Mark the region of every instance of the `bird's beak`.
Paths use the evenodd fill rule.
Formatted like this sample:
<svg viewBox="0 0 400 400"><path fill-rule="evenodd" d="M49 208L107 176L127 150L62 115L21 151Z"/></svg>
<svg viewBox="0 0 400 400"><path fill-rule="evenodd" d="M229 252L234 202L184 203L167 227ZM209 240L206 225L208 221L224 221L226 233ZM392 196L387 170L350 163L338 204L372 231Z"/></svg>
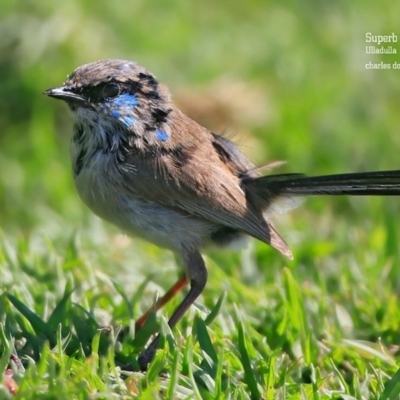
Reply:
<svg viewBox="0 0 400 400"><path fill-rule="evenodd" d="M77 102L82 103L80 102L86 103L86 99L82 96L73 92L71 88L66 86L62 86L60 87L52 88L45 91L43 94L47 95L51 97L69 102Z"/></svg>

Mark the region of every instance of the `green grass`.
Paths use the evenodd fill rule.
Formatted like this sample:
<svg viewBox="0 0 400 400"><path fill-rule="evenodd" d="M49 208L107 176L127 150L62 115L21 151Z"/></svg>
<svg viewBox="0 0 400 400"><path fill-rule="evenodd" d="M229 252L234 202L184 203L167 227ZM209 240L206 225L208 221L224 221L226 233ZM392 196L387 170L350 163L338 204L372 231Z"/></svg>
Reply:
<svg viewBox="0 0 400 400"><path fill-rule="evenodd" d="M161 81L168 83L176 101L204 125L216 131L236 132L243 150L259 164L273 160L289 160L281 170L314 174L399 168L399 71L365 71L365 32L399 34L400 17L389 0L378 3L364 0L309 3L257 1L190 5L186 0L119 3L106 1L24 2L3 0L0 21L0 72L2 77L0 111L0 375L7 369L11 354L17 352L24 366L13 366L19 399L226 399L398 399L400 391L400 313L398 294L400 289L399 198L324 198L307 200L301 207L273 220L290 245L296 258L290 262L265 245L253 242L242 252L211 250L205 254L210 279L204 293L171 333L166 323L181 297L176 298L135 335L133 321L175 282L179 272L170 253L134 239L128 239L90 214L79 200L72 183L67 149L72 125L65 106L42 96L43 90L60 84L76 66L101 58L116 57L134 59L153 71ZM162 346L147 373L124 372L123 365L137 366L137 358L152 332L163 331ZM398 55L372 57L373 61L400 62ZM6 388L0 384L0 399L12 397Z"/></svg>
<svg viewBox="0 0 400 400"><path fill-rule="evenodd" d="M274 279L266 282L262 266L267 266L273 255L262 247L248 251L246 256L259 258L258 266L245 278L253 283L243 284L240 269L234 262L219 269L213 256L207 259L210 272L210 282L203 296L173 332L167 328L165 317L172 312L173 304L167 307L158 321L165 336L164 345L147 373L123 373L118 366L130 364L136 366L136 358L150 332L156 329L155 319L135 337L132 332L120 340L117 327L128 327L151 300L153 289L149 284L139 290L146 300L137 295L139 285L129 281L144 282L149 267L156 272L161 265L169 262L162 253L153 258L154 266L146 266L145 253L137 249L124 248L111 257L113 250L107 247L108 235L95 245L77 245L78 240L60 241L57 246L41 234L34 234L29 240L21 239L16 243L3 238L1 249L3 293L0 298L1 340L3 351L1 366L6 367L11 352L16 351L24 362L25 370L15 370L15 378L20 386L20 398L119 398L133 398L140 393L140 398L314 398L375 398L398 398L398 370L399 313L393 278L393 260L388 260L384 243L379 243L373 252L358 248L337 256L315 256L315 261L309 260L312 249L299 255L300 260L283 269L274 268ZM168 269L157 274L158 279L166 288L174 278ZM125 264L130 258L135 259L131 272L135 277L127 277L127 268L114 260L123 257ZM109 265L100 269L95 263L100 262L97 248L99 244ZM384 274L375 273L377 280L371 278L381 262ZM380 237L380 224L369 233ZM329 243L321 242L314 249L329 247ZM308 277L302 269L309 266ZM116 328L105 329L110 324Z"/></svg>

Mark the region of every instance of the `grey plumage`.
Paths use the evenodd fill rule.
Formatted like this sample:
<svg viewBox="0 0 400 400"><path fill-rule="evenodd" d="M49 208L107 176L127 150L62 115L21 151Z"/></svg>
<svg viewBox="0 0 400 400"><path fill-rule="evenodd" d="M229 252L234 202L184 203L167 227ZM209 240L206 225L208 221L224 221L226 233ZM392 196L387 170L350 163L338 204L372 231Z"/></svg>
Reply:
<svg viewBox="0 0 400 400"><path fill-rule="evenodd" d="M80 197L98 216L116 225L129 234L141 237L160 246L171 249L181 257L191 289L168 323L173 326L203 289L207 279L207 272L199 251L210 244L226 245L248 234L272 246L288 257L292 257L289 247L268 220L279 199L302 195L333 194L359 194L400 195L400 171L334 175L323 177L305 177L300 174L262 175L231 141L202 127L174 106L168 89L159 83L151 73L134 62L119 60L103 60L80 67L73 72L62 87L50 89L45 94L67 101L75 120L71 151L75 183ZM143 370L152 358L158 344L157 337L139 359Z"/></svg>

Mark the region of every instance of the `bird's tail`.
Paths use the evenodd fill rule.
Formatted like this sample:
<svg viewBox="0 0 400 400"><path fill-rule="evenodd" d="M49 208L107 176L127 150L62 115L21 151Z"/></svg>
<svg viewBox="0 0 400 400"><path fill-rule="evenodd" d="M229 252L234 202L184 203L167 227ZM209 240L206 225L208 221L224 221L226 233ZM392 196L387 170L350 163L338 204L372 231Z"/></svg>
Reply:
<svg viewBox="0 0 400 400"><path fill-rule="evenodd" d="M264 176L255 178L244 179L244 183L249 192L268 200L283 196L336 195L376 195L381 196L400 195L400 170L392 170L394 171L371 172L351 173L309 177L299 174L285 174Z"/></svg>
<svg viewBox="0 0 400 400"><path fill-rule="evenodd" d="M392 171L351 173L309 177L302 174L281 174L256 177L253 174L243 178L242 182L246 190L247 200L252 204L255 209L262 210L265 215L272 215L284 212L300 204L296 197L303 196L328 195L351 195L400 196L400 170Z"/></svg>
<svg viewBox="0 0 400 400"><path fill-rule="evenodd" d="M261 211L265 218L288 210L297 206L300 202L295 198L301 196L324 195L378 195L383 196L400 195L400 170L393 171L353 173L308 177L301 174L282 174L257 177L253 171L249 171L246 176L242 177L242 184L245 189L247 200L253 210ZM291 259L291 253L286 243L273 228L268 220L271 238L267 242Z"/></svg>

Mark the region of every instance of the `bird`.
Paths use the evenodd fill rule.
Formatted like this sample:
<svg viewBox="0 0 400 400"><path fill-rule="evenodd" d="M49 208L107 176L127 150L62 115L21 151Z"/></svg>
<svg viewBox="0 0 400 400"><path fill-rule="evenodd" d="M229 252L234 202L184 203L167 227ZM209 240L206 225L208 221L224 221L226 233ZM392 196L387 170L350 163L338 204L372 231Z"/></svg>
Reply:
<svg viewBox="0 0 400 400"><path fill-rule="evenodd" d="M288 258L293 258L289 246L271 223L271 215L277 212L285 201L313 195L400 195L400 170L349 173L310 177L300 173L270 174L275 162L258 168L247 158L233 141L207 129L188 117L175 106L167 86L159 82L153 74L136 62L119 59L106 59L82 65L73 71L62 85L46 90L44 94L66 102L73 117L73 131L70 148L74 182L80 198L99 217L115 225L128 235L141 238L174 252L183 266L182 274L174 286L154 305L157 310L188 285L190 289L167 322L172 329L205 288L207 281L207 269L201 252L209 246L225 247L249 237L255 238L271 246ZM145 371L155 355L160 339L158 334L137 358L141 370ZM137 331L143 326L151 310L135 322Z"/></svg>

